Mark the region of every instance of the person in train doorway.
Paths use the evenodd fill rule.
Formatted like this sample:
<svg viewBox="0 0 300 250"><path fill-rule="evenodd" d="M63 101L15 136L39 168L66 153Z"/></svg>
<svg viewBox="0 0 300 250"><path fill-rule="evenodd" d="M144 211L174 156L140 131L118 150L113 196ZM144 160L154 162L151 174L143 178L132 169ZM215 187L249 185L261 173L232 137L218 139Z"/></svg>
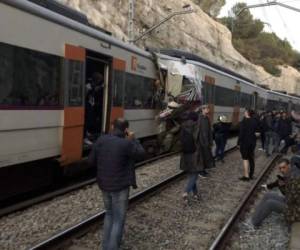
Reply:
<svg viewBox="0 0 300 250"><path fill-rule="evenodd" d="M208 105L203 105L201 108L201 113L198 120L197 130L197 139L196 143L198 144L197 155L197 163L201 167L201 171L199 172L199 176L203 178L205 178L208 176L208 172L206 170L215 166L214 161L212 154L213 138L209 116L210 110Z"/></svg>
<svg viewBox="0 0 300 250"><path fill-rule="evenodd" d="M269 184L263 184L262 187L268 191L264 196L256 208L253 214L249 220L244 223L249 231L253 231L259 227L262 223L264 219L268 217L272 212L281 213L285 213L287 221L290 223L300 220L300 169L295 166L291 165L288 159L282 158L277 164L280 174L281 175L277 175L277 180ZM274 191L269 191L275 188L279 188L280 192Z"/></svg>
<svg viewBox="0 0 300 250"><path fill-rule="evenodd" d="M100 136L94 145L88 159L90 165L97 167L97 182L99 187L102 192L103 199L106 212L104 223L103 241L102 242L103 250L116 250L120 248L128 203L130 186L137 188L136 183L134 166L134 162L143 159L145 155L145 151L139 142L134 138L134 133L129 131L129 125L128 121L118 117L112 124L112 131L111 133Z"/></svg>
<svg viewBox="0 0 300 250"><path fill-rule="evenodd" d="M95 110L94 105L95 107L94 88L91 82L87 82L87 83L85 87L85 94L86 92L85 99L85 115L84 134L84 142L85 144L90 146L93 144L92 140L93 134L95 130L96 119L95 118Z"/></svg>
<svg viewBox="0 0 300 250"><path fill-rule="evenodd" d="M94 89L94 98L95 102L94 109L96 123L95 126L96 126L95 133L98 134L101 132L102 111L103 107L103 96L104 82L104 78L102 74L98 72L94 72L92 78Z"/></svg>
<svg viewBox="0 0 300 250"><path fill-rule="evenodd" d="M198 174L201 169L200 165L197 162L196 155L197 150L196 139L197 123L198 115L194 112L187 112L183 114L180 134L180 138L182 150L180 161L180 169L187 172L188 176L188 180L182 197L185 203L188 204L192 195L192 199L199 200L200 198L198 191L197 184Z"/></svg>
<svg viewBox="0 0 300 250"><path fill-rule="evenodd" d="M215 154L216 160L220 160L223 164L224 162L224 154L228 136L229 128L228 124L227 123L227 117L224 115L222 115L218 117L218 121L217 123L213 125L213 137L216 145Z"/></svg>
<svg viewBox="0 0 300 250"><path fill-rule="evenodd" d="M256 133L258 129L258 124L257 120L253 118L254 114L254 110L246 109L244 113L244 118L241 122L240 124L240 128L238 140L238 144L243 161L244 173L243 177L238 178L243 181L248 181L254 177L255 164L255 160L254 153L256 145Z"/></svg>

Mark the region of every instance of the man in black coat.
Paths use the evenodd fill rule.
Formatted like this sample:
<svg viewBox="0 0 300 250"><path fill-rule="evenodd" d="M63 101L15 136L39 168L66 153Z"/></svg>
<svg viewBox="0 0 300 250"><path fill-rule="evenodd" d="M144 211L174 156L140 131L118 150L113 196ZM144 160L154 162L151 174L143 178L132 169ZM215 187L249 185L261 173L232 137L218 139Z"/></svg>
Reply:
<svg viewBox="0 0 300 250"><path fill-rule="evenodd" d="M238 144L240 148L240 152L243 160L244 171L244 175L239 179L243 181L248 181L251 179L253 179L255 167L255 160L254 153L256 145L256 136L255 134L258 129L258 124L257 119L253 118L254 112L253 110L245 110L244 114L244 118L240 124L240 127L238 140Z"/></svg>
<svg viewBox="0 0 300 250"><path fill-rule="evenodd" d="M291 120L287 117L287 113L283 111L281 119L279 121L279 131L280 141L284 140L285 145L281 150L282 153L287 153L289 146L293 144L292 131L292 124Z"/></svg>
<svg viewBox="0 0 300 250"><path fill-rule="evenodd" d="M208 105L203 105L201 108L202 113L199 117L198 122L198 126L197 139L196 144L198 145L197 154L197 164L199 164L201 168L202 166L202 171L198 172L200 177L205 177L209 174L204 170L209 168L214 167L214 160L212 154L213 138L210 120L209 119L209 114L210 110Z"/></svg>
<svg viewBox="0 0 300 250"><path fill-rule="evenodd" d="M144 149L138 141L134 139L134 134L128 130L129 124L126 120L120 118L113 121L113 130L111 134L101 135L93 147L92 151L89 156L89 163L92 165L97 166L97 182L102 192L104 204L106 211L104 223L103 250L119 249L121 243L125 219L126 212L128 204L129 190L130 186L136 187L135 173L134 166L134 162L143 158L145 153Z"/></svg>

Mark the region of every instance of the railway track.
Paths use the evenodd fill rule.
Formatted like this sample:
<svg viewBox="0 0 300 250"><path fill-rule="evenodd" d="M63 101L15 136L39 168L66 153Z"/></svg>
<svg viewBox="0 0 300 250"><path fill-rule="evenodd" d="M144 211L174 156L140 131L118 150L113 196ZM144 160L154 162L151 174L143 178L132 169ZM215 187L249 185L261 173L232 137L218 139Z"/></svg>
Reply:
<svg viewBox="0 0 300 250"><path fill-rule="evenodd" d="M51 199L71 192L82 188L86 186L94 184L97 178L93 177L86 180L81 181L74 184L70 185L67 186L54 191L49 192L17 203L12 205L6 206L0 209L0 217L10 214L29 207ZM180 152L176 151L174 152L166 153L138 163L136 165L136 169L137 169L150 163L175 155L179 153Z"/></svg>
<svg viewBox="0 0 300 250"><path fill-rule="evenodd" d="M239 205L235 210L232 215L225 224L220 231L220 232L208 250L219 250L226 249L230 243L231 237L239 221L243 218L245 214L248 210L247 208L252 204L257 195L261 190L260 186L267 178L270 173L276 165L276 160L280 157L277 154L272 160L260 174L253 185Z"/></svg>
<svg viewBox="0 0 300 250"><path fill-rule="evenodd" d="M105 214L105 210L100 212L69 228L38 244L30 248L31 250L50 249L57 249L59 248L64 249L64 245L71 239L79 236L89 231L89 228L103 222ZM180 172L168 177L156 184L151 186L144 190L137 193L130 197L129 203L131 207L136 203L141 201L165 188L172 183L176 182L184 176L185 172ZM236 147L232 147L226 151L226 155L236 149ZM171 156L172 154L167 155Z"/></svg>

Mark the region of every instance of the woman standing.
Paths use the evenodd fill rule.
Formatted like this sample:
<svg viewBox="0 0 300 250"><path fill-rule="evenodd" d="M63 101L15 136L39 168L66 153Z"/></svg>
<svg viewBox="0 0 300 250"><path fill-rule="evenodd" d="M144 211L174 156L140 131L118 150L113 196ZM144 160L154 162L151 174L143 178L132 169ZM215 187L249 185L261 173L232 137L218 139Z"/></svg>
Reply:
<svg viewBox="0 0 300 250"><path fill-rule="evenodd" d="M253 178L255 166L254 153L256 145L256 136L255 134L258 128L258 124L256 119L254 117L253 119L254 113L254 111L250 110L246 110L244 114L244 118L240 124L240 129L238 141L238 144L240 148L240 152L243 160L244 174L245 175L238 179L244 181L248 181Z"/></svg>
<svg viewBox="0 0 300 250"><path fill-rule="evenodd" d="M186 187L182 196L185 202L188 203L188 196L192 193L194 198L198 199L200 198L198 194L197 183L198 174L201 169L197 163L197 147L195 137L197 122L198 117L196 113L191 112L186 114L183 121L181 129L180 138L182 148L182 152L180 162L180 169L186 171L188 175L188 181Z"/></svg>

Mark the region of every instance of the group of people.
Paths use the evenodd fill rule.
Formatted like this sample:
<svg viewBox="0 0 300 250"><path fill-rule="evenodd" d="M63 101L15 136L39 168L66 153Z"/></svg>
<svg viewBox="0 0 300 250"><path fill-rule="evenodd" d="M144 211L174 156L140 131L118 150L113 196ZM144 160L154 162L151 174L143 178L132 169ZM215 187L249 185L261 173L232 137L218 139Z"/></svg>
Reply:
<svg viewBox="0 0 300 250"><path fill-rule="evenodd" d="M135 139L133 132L129 131L129 122L121 117L112 122L112 129L110 133L101 135L93 146L89 159L90 164L97 167L97 181L102 193L106 212L104 224L103 250L120 248L128 203L130 186L137 188L134 165L137 160L142 160L145 156L145 152L139 141ZM204 178L208 177L207 169L215 167L215 158L224 163L224 153L229 131L229 124L225 115L218 116L218 122L212 126L209 116L210 110L208 105L203 105L199 111L187 111L182 114L181 119L180 139L182 148L180 163L180 168L187 172L187 182L182 195L184 204L188 204L193 199L200 200L197 185L197 180L199 176ZM249 227L254 228L260 225L264 218L273 211L278 212L286 211L293 220L300 219L300 168L300 149L292 163L285 158L278 163L281 175L276 182L263 186L267 189L280 188L285 196L281 194L269 193L264 197L251 218L246 224ZM264 114L259 117L252 110L245 110L244 117L240 125L238 144L243 161L244 175L239 180L248 181L254 178L255 162L254 154L256 143L256 132L265 133L265 139L261 141L267 153L271 153L266 150L269 141L267 133L277 131L275 126L288 127L286 115L282 114L280 118L276 115L270 119L269 114ZM288 140L292 133L289 129L286 133L280 133L280 140ZM214 159L212 152L213 140L216 146ZM280 119L280 125L273 125L278 121L275 119Z"/></svg>
<svg viewBox="0 0 300 250"><path fill-rule="evenodd" d="M294 144L294 138L295 134L293 133L292 126L292 120L285 111L280 111L282 112L276 111L271 111L264 113L262 113L259 120L261 137L262 147L261 149L265 150L268 157L274 152L286 153L289 147Z"/></svg>

